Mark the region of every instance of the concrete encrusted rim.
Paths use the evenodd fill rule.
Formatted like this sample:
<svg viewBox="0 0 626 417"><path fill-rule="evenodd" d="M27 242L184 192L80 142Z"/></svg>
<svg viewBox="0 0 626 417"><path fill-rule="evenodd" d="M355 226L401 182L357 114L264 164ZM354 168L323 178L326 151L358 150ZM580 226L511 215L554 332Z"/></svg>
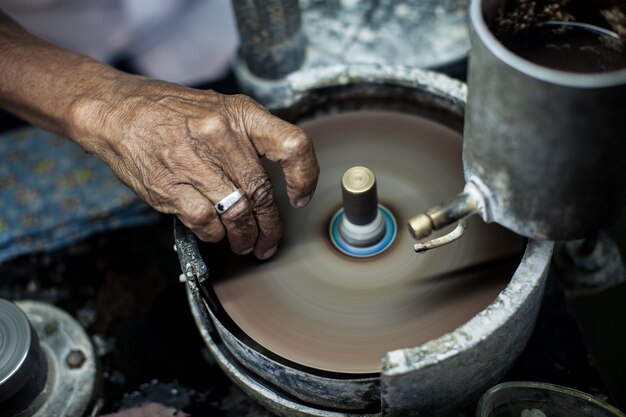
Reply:
<svg viewBox="0 0 626 417"><path fill-rule="evenodd" d="M530 240L525 251L524 255L510 281L490 305L458 328L438 338L416 347L392 351L387 353L383 358L383 373L387 376L403 374L432 366L475 347L508 321L515 312L519 310L530 295L534 291L541 285L550 263L554 242L550 241L536 241Z"/></svg>
<svg viewBox="0 0 626 417"><path fill-rule="evenodd" d="M467 87L465 83L451 78L446 75L432 71L403 66L361 65L334 65L293 73L287 77L287 93L278 107L290 107L312 91L320 88L362 83L394 85L417 89L437 96L451 99L458 104L464 104L467 99Z"/></svg>

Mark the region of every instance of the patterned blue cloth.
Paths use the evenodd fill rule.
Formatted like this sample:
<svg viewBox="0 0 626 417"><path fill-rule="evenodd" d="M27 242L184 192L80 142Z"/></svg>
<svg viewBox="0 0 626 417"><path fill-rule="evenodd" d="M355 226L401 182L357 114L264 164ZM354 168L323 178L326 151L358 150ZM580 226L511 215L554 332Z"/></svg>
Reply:
<svg viewBox="0 0 626 417"><path fill-rule="evenodd" d="M123 185L100 159L83 151L79 146L65 139L37 128L27 127L0 134L0 225L0 263L19 255L41 251L48 251L68 245L95 233L155 221L159 215L137 198L127 187Z"/></svg>

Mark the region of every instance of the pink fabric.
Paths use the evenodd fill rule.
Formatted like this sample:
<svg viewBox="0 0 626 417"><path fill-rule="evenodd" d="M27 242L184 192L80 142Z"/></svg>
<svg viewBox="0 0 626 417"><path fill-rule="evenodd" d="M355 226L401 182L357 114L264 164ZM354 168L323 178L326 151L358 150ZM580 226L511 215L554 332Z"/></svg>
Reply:
<svg viewBox="0 0 626 417"><path fill-rule="evenodd" d="M139 406L119 411L115 413L101 416L102 417L175 417L191 417L190 415L178 410L156 403L148 403Z"/></svg>

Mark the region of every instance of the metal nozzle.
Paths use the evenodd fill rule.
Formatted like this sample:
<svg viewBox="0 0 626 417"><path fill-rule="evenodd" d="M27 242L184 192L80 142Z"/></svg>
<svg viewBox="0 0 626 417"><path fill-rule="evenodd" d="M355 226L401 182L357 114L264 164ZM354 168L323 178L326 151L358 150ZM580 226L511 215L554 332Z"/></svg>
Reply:
<svg viewBox="0 0 626 417"><path fill-rule="evenodd" d="M431 218L426 214L422 213L412 218L408 222L408 229L413 238L417 239L421 239L430 235L433 230L433 226Z"/></svg>
<svg viewBox="0 0 626 417"><path fill-rule="evenodd" d="M455 222L459 221L459 225L450 233L442 237L434 239L415 245L416 252L421 252L448 244L461 237L464 233L467 226L463 219L479 211L479 205L475 193L467 192L463 192L454 197L454 198L443 204L432 208L425 213L417 215L408 221L408 227L409 231L414 238L419 240L428 236L434 231L439 230Z"/></svg>
<svg viewBox="0 0 626 417"><path fill-rule="evenodd" d="M440 229L477 212L478 212L478 203L472 193L462 192L444 204L436 206L430 209L425 213L417 215L409 220L408 225L409 231L415 239L421 239L429 236L432 232Z"/></svg>

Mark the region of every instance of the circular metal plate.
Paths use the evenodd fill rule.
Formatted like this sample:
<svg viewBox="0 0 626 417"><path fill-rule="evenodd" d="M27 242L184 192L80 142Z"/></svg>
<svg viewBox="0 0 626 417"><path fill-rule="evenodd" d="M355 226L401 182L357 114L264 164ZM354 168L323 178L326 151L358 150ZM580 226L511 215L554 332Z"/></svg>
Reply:
<svg viewBox="0 0 626 417"><path fill-rule="evenodd" d="M30 379L33 366L32 362L38 360L38 346L34 345L33 341L37 341L36 335L32 334L31 326L25 314L14 304L0 298L0 403L12 397L24 387Z"/></svg>
<svg viewBox="0 0 626 417"><path fill-rule="evenodd" d="M276 256L268 262L259 262L250 257L238 257L213 247L207 259L212 272L213 294L229 330L244 337L254 347L271 352L279 358L311 369L346 374L368 374L380 372L382 355L389 351L418 345L451 331L485 308L505 286L519 262L523 243L521 238L495 225L487 225L474 218L465 237L449 246L421 255L414 254L410 234L400 232L393 246L380 255L367 259L355 259L340 252L331 244L328 234L330 220L341 204L341 174L353 165L367 166L377 174L379 201L391 211L399 224L462 190L464 184L461 165L461 136L450 129L421 117L398 113L363 111L321 117L301 125L313 137L321 167L321 175L315 197L306 209L292 209L284 196L284 184L274 165L269 167L274 183L285 226L284 239Z"/></svg>
<svg viewBox="0 0 626 417"><path fill-rule="evenodd" d="M46 303L34 301L19 301L15 303L24 311L39 336L41 347L45 353L48 365L48 373L46 386L41 397L32 404L30 408L19 414L18 417L40 417L55 416L78 417L84 414L92 398L96 384L96 359L94 349L88 336L80 324L67 313L52 305Z"/></svg>

